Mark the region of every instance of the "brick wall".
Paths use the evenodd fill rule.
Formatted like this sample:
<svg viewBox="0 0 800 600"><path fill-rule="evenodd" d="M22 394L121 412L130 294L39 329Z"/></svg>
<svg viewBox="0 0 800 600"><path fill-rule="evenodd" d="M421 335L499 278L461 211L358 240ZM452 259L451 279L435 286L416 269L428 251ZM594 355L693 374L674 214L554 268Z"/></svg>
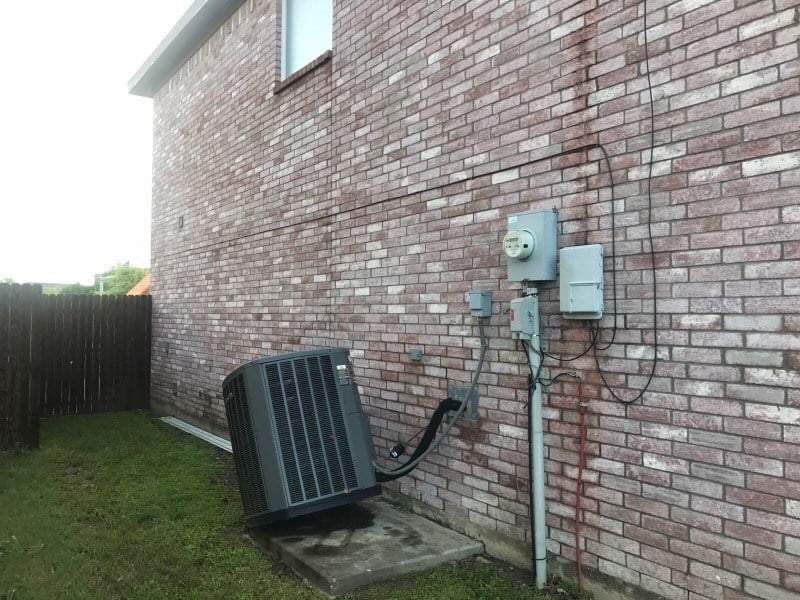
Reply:
<svg viewBox="0 0 800 600"><path fill-rule="evenodd" d="M335 2L333 56L274 95L278 73L280 2L251 0L155 96L153 232L153 400L165 410L224 427L220 382L234 367L259 356L322 346L349 347L379 454L421 427L450 384L468 382L478 357L477 324L467 315L466 294L471 288L496 291L478 424L466 424L414 473L391 486L492 536L527 545L526 358L508 335L508 302L521 291L508 280L500 245L507 213L558 208L560 246L601 242L606 252L606 311L610 313L614 269L620 326L613 346L597 355L613 393L629 400L647 384L653 361L653 280L648 229L653 237L659 362L644 399L627 407L611 398L591 354L563 366L548 358L545 376L576 368L589 404L583 528L584 565L655 594L682 600L800 597L800 279L798 3L783 0L647 2L647 54L642 1ZM545 396L549 546L552 555L574 560L573 527L578 440L577 385L557 382ZM589 335L585 325L560 318L556 283L542 286L543 337L553 355L580 353ZM425 350L423 365L408 362L411 347ZM613 197L600 144L607 152L615 184ZM613 318L607 313L601 339L607 341ZM616 261L611 260L612 225L616 225ZM655 142L649 181L651 132Z"/></svg>

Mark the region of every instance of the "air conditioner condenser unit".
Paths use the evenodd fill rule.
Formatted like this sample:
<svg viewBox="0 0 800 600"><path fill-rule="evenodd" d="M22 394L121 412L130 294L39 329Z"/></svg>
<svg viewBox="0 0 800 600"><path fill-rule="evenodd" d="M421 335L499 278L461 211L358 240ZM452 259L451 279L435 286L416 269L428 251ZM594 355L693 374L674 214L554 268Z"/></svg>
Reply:
<svg viewBox="0 0 800 600"><path fill-rule="evenodd" d="M246 525L253 527L350 503L380 493L373 466L374 450L367 417L362 410L347 351L343 349L322 349L263 358L246 364L232 372L223 382L223 394Z"/></svg>

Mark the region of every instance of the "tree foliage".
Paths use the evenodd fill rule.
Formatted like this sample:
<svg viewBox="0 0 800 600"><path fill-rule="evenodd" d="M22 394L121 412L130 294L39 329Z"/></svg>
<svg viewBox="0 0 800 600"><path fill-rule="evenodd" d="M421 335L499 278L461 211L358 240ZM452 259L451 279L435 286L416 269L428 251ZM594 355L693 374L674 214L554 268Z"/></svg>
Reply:
<svg viewBox="0 0 800 600"><path fill-rule="evenodd" d="M93 290L98 293L100 292L100 281L102 277L103 294L118 295L124 295L150 271L147 268L135 267L125 264L118 264L105 272L98 278Z"/></svg>
<svg viewBox="0 0 800 600"><path fill-rule="evenodd" d="M96 277L94 285L83 285L77 282L60 287L43 287L43 293L49 295L85 295L100 294L102 290L103 295L124 295L132 288L149 272L149 268L135 267L126 263L115 265L100 275ZM11 284L15 283L12 278L7 277L0 279L1 284Z"/></svg>
<svg viewBox="0 0 800 600"><path fill-rule="evenodd" d="M94 288L91 286L86 286L76 282L76 283L66 285L55 293L62 295L85 295L94 293Z"/></svg>

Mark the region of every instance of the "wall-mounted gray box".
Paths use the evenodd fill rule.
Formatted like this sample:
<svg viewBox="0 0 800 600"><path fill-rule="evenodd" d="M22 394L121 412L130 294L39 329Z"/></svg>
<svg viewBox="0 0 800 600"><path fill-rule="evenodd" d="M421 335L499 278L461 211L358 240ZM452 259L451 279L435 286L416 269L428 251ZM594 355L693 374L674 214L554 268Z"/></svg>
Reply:
<svg viewBox="0 0 800 600"><path fill-rule="evenodd" d="M530 341L539 334L538 312L537 299L531 296L512 299L510 303L510 330L512 339L519 339Z"/></svg>
<svg viewBox="0 0 800 600"><path fill-rule="evenodd" d="M504 239L504 251L508 259L508 281L554 281L557 277L557 213L554 209L547 211L534 211L509 215L507 223L508 231Z"/></svg>
<svg viewBox="0 0 800 600"><path fill-rule="evenodd" d="M492 313L492 309L491 305L492 301L492 291L469 291L469 302L470 312L473 317L490 317Z"/></svg>
<svg viewBox="0 0 800 600"><path fill-rule="evenodd" d="M560 252L560 308L565 319L598 319L602 317L604 288L603 279L603 250L600 244L563 248Z"/></svg>

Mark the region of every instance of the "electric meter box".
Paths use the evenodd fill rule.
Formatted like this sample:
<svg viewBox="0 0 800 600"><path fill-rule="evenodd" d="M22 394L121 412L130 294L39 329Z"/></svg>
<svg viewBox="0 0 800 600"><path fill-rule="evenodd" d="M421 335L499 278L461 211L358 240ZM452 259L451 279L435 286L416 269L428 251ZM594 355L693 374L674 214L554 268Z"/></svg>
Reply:
<svg viewBox="0 0 800 600"><path fill-rule="evenodd" d="M537 299L531 296L512 299L510 303L510 330L512 339L520 339L530 341L539 334L539 329Z"/></svg>
<svg viewBox="0 0 800 600"><path fill-rule="evenodd" d="M503 249L508 259L508 281L554 281L557 277L556 249L557 227L557 211L534 211L508 215L508 231L503 240Z"/></svg>
<svg viewBox="0 0 800 600"><path fill-rule="evenodd" d="M596 244L563 248L560 252L560 309L565 319L581 319L588 320L601 318L603 313L603 297L604 293L603 274L603 250L601 245Z"/></svg>

